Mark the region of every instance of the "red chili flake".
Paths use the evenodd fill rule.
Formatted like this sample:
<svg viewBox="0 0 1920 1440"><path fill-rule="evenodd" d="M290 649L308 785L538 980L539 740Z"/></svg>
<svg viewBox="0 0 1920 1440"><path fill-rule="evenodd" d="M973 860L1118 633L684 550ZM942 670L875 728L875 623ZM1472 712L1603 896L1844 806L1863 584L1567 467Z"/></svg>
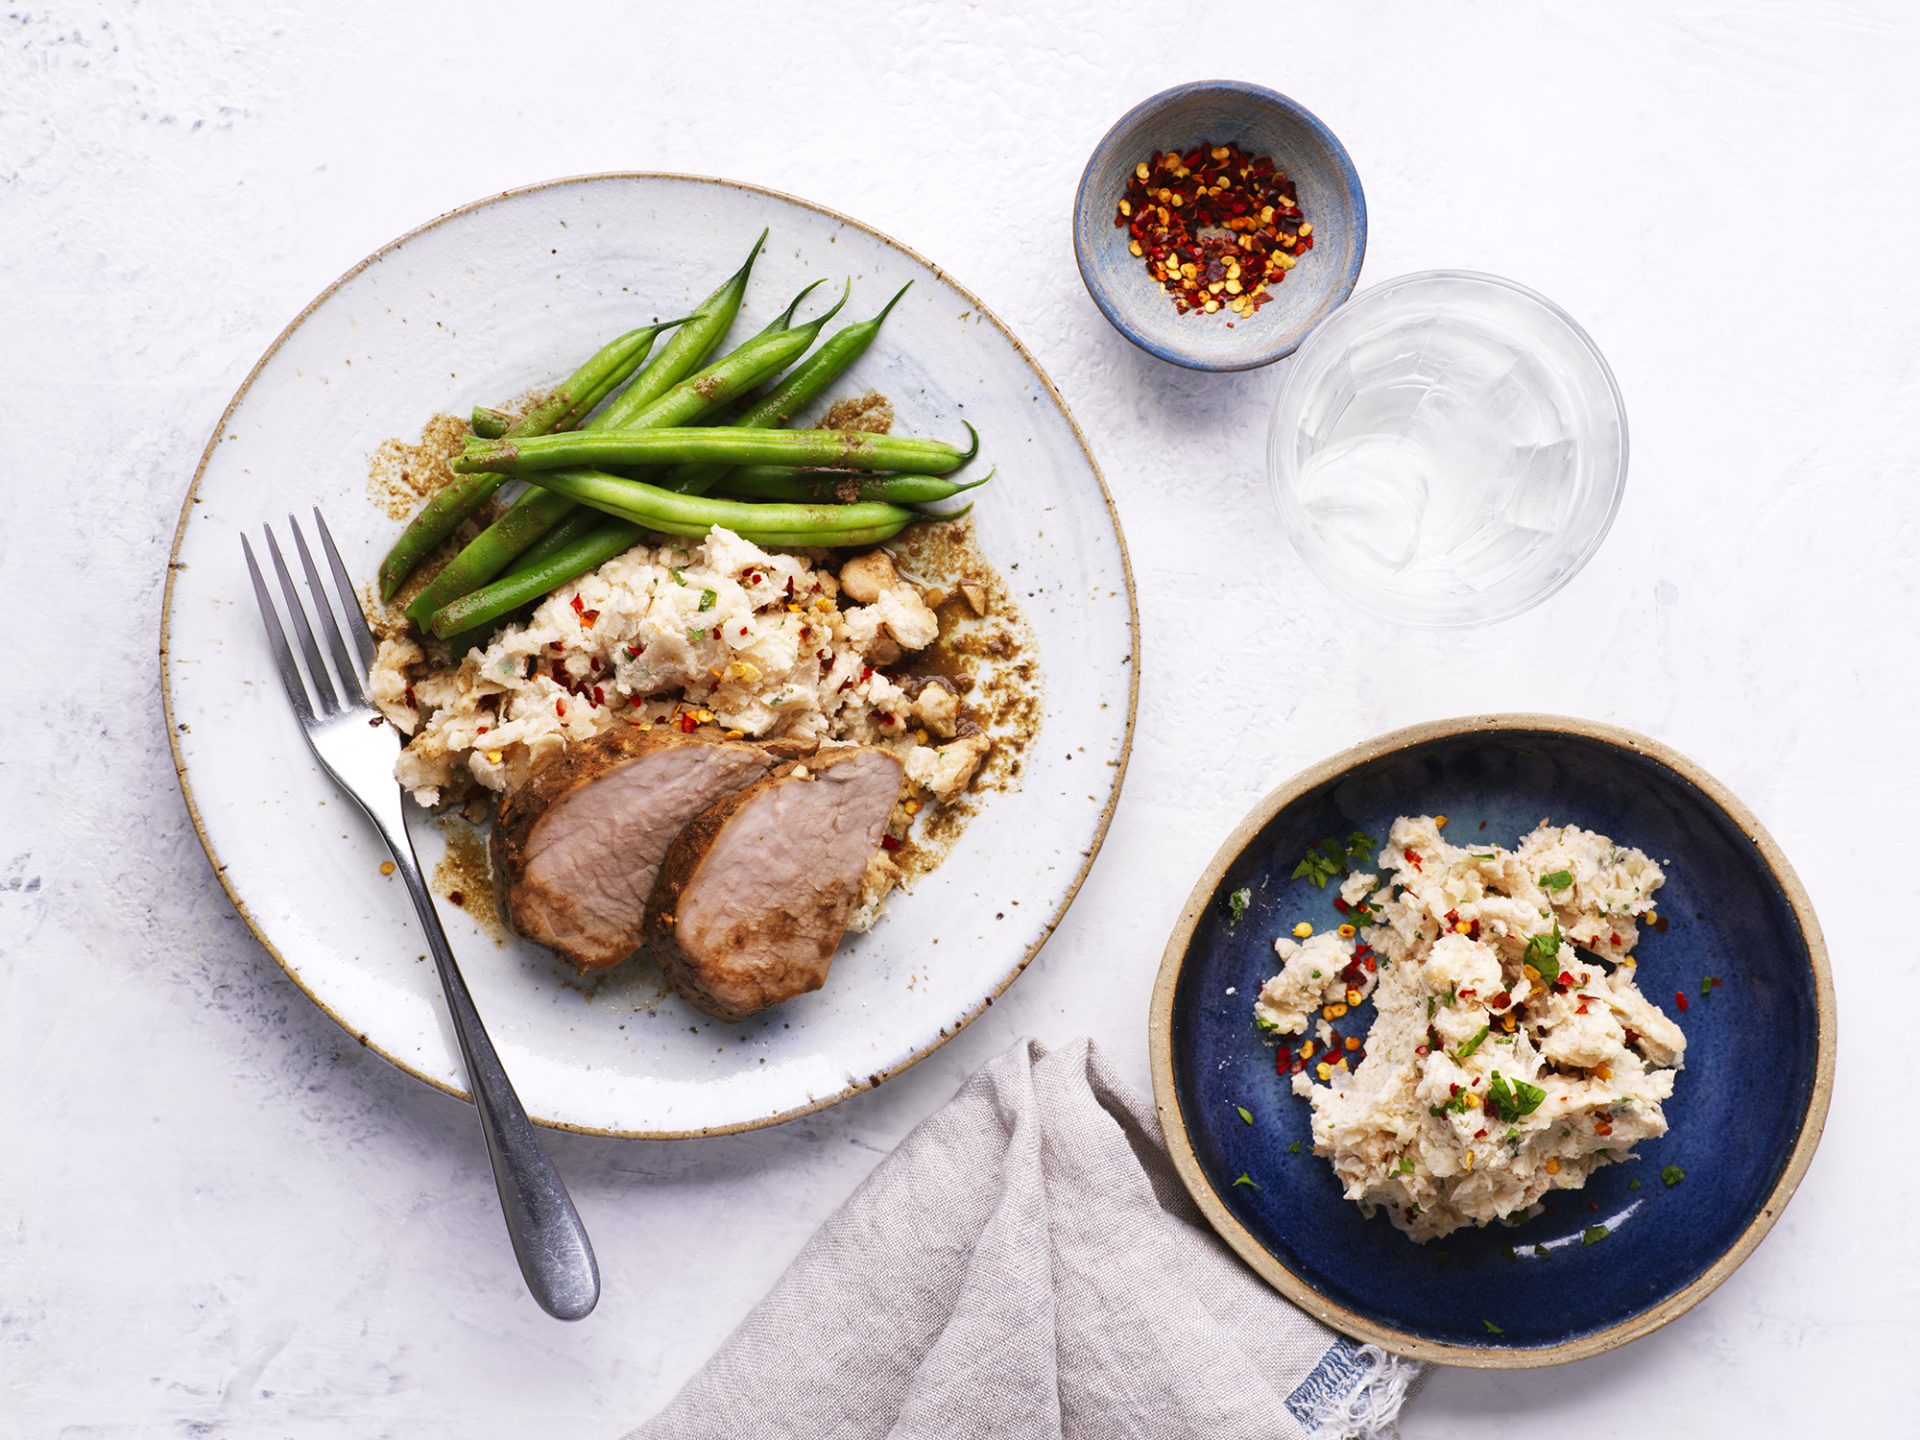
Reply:
<svg viewBox="0 0 1920 1440"><path fill-rule="evenodd" d="M593 702L596 706L604 706L605 702L604 693L601 686L595 684L591 691Z"/></svg>
<svg viewBox="0 0 1920 1440"><path fill-rule="evenodd" d="M1430 1053L1430 1049L1428 1045L1423 1044L1415 1047L1415 1055L1424 1057Z"/></svg>
<svg viewBox="0 0 1920 1440"><path fill-rule="evenodd" d="M898 851L901 847L901 841L891 835L882 835L881 844L883 849L890 852Z"/></svg>
<svg viewBox="0 0 1920 1440"><path fill-rule="evenodd" d="M861 674L859 678L863 682L871 678L874 674L874 670L872 666L863 666Z"/></svg>
<svg viewBox="0 0 1920 1440"><path fill-rule="evenodd" d="M678 718L679 727L683 733L693 733L697 728L697 722L691 712L683 712Z"/></svg>
<svg viewBox="0 0 1920 1440"><path fill-rule="evenodd" d="M1445 915L1445 920L1449 926L1458 923L1459 919L1457 909L1450 909Z"/></svg>
<svg viewBox="0 0 1920 1440"><path fill-rule="evenodd" d="M1344 914L1348 913L1350 908L1347 902L1341 898L1335 898L1333 902L1333 906L1339 913Z"/></svg>
<svg viewBox="0 0 1920 1440"><path fill-rule="evenodd" d="M556 713L558 717L564 717L566 712L564 700L556 699L555 703Z"/></svg>
<svg viewBox="0 0 1920 1440"><path fill-rule="evenodd" d="M753 570L747 571L747 580L750 585L757 585L761 582L763 577L760 572Z"/></svg>
<svg viewBox="0 0 1920 1440"><path fill-rule="evenodd" d="M1623 943L1620 936L1616 933L1610 933L1609 938L1611 945L1616 948L1621 947Z"/></svg>
<svg viewBox="0 0 1920 1440"><path fill-rule="evenodd" d="M586 611L580 615L580 622L583 628L592 628L597 620L600 613L596 608Z"/></svg>
<svg viewBox="0 0 1920 1440"><path fill-rule="evenodd" d="M1640 1037L1639 1033L1629 1027L1623 1029L1623 1045L1630 1046L1636 1044Z"/></svg>
<svg viewBox="0 0 1920 1440"><path fill-rule="evenodd" d="M1484 1138L1488 1132L1484 1127L1476 1131L1473 1138L1478 1139Z"/></svg>
<svg viewBox="0 0 1920 1440"><path fill-rule="evenodd" d="M570 604L576 615L582 614L584 610L584 603L582 598L577 592L572 598Z"/></svg>
<svg viewBox="0 0 1920 1440"><path fill-rule="evenodd" d="M552 679L557 683L565 687L569 682L562 661L556 659L551 662L550 671Z"/></svg>
<svg viewBox="0 0 1920 1440"><path fill-rule="evenodd" d="M1470 1085L1477 1088L1482 1082L1480 1077L1476 1076L1472 1078Z"/></svg>
<svg viewBox="0 0 1920 1440"><path fill-rule="evenodd" d="M890 727L898 723L896 719L892 715L882 712L877 717L881 723Z"/></svg>
<svg viewBox="0 0 1920 1440"><path fill-rule="evenodd" d="M1676 1008L1683 1013L1687 1011L1688 1007L1688 1000L1684 992L1680 991L1675 991L1675 998Z"/></svg>
<svg viewBox="0 0 1920 1440"><path fill-rule="evenodd" d="M1461 989L1458 993L1458 999L1465 1001L1473 999L1477 996L1477 989L1472 988Z"/></svg>
<svg viewBox="0 0 1920 1440"><path fill-rule="evenodd" d="M1583 996L1574 1013L1577 1015L1583 1015L1588 1013L1588 998Z"/></svg>
<svg viewBox="0 0 1920 1440"><path fill-rule="evenodd" d="M748 635L748 626L743 624L739 630L739 634L743 636Z"/></svg>
<svg viewBox="0 0 1920 1440"><path fill-rule="evenodd" d="M1418 871L1423 871L1421 856L1411 848L1403 849L1403 858Z"/></svg>
<svg viewBox="0 0 1920 1440"><path fill-rule="evenodd" d="M1509 991L1502 990L1489 999L1489 1009L1497 1011L1507 1009L1513 1001Z"/></svg>
<svg viewBox="0 0 1920 1440"><path fill-rule="evenodd" d="M1668 917L1662 913L1654 923L1653 928L1659 933L1665 934L1668 929L1669 925Z"/></svg>
<svg viewBox="0 0 1920 1440"><path fill-rule="evenodd" d="M1365 969L1370 973L1376 973L1378 968L1377 962L1373 956L1370 954L1365 957L1364 962Z"/></svg>
<svg viewBox="0 0 1920 1440"><path fill-rule="evenodd" d="M1272 298L1269 288L1284 281L1293 253L1310 246L1311 227L1304 222L1293 181L1268 157L1249 154L1236 145L1203 144L1187 152L1158 152L1134 170L1116 210L1114 225L1127 231L1130 251L1144 260L1149 273L1167 291L1177 313L1230 311L1244 318Z"/></svg>
<svg viewBox="0 0 1920 1440"><path fill-rule="evenodd" d="M1461 1088L1457 1083L1449 1083L1449 1090L1450 1096L1459 1092Z"/></svg>
<svg viewBox="0 0 1920 1440"><path fill-rule="evenodd" d="M1292 1060L1293 1053L1291 1046L1281 1045L1276 1049L1276 1070L1280 1073L1284 1074Z"/></svg>
<svg viewBox="0 0 1920 1440"><path fill-rule="evenodd" d="M481 725L477 726L476 733L479 734L484 734L488 732L491 727L482 723Z"/></svg>
<svg viewBox="0 0 1920 1440"><path fill-rule="evenodd" d="M1720 988L1722 983L1720 978L1716 976L1710 976L1709 981L1710 985L1715 988Z"/></svg>
<svg viewBox="0 0 1920 1440"><path fill-rule="evenodd" d="M1341 1038L1337 1030L1330 1027L1326 1043L1326 1049L1329 1054L1337 1054L1341 1044Z"/></svg>
<svg viewBox="0 0 1920 1440"><path fill-rule="evenodd" d="M1595 1134L1601 1136L1608 1136L1612 1134L1613 1128L1609 1120L1597 1120L1595 1126Z"/></svg>
<svg viewBox="0 0 1920 1440"><path fill-rule="evenodd" d="M630 695L629 702L629 708L640 708L643 704L642 696L636 695Z"/></svg>

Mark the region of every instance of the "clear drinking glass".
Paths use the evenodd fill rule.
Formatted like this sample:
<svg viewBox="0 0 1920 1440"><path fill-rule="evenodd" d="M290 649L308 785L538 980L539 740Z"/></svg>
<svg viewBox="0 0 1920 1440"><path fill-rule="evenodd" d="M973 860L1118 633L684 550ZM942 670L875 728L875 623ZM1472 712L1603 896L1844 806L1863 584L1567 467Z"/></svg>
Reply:
<svg viewBox="0 0 1920 1440"><path fill-rule="evenodd" d="M1569 581L1597 549L1612 523L1624 487L1628 452L1625 411L1610 369L1587 333L1549 300L1511 281L1467 271L1429 271L1397 278L1359 293L1316 330L1285 367L1269 435L1269 481L1291 544L1308 567L1340 597L1384 619L1428 627L1459 627L1502 620L1530 608Z"/></svg>

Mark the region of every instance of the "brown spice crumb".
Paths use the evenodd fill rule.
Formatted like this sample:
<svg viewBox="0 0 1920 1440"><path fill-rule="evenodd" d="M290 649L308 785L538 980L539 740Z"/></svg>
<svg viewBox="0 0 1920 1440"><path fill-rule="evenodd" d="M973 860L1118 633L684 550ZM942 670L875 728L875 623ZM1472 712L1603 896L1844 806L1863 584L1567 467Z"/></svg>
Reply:
<svg viewBox="0 0 1920 1440"><path fill-rule="evenodd" d="M453 480L450 461L461 453L470 432L466 418L440 412L428 421L417 442L410 443L394 438L381 442L369 464L367 492L372 502L393 520L409 519L421 503Z"/></svg>
<svg viewBox="0 0 1920 1440"><path fill-rule="evenodd" d="M820 423L821 428L880 434L889 434L895 418L892 404L887 397L873 390L860 396L839 400L831 406Z"/></svg>

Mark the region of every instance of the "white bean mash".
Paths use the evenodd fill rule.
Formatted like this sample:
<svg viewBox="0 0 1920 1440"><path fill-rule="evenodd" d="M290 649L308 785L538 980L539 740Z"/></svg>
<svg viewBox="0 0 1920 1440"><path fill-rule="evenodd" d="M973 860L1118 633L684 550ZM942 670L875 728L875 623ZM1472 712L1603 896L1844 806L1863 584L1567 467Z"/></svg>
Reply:
<svg viewBox="0 0 1920 1440"><path fill-rule="evenodd" d="M1256 1022L1278 1043L1314 1032L1281 1057L1296 1092L1311 1099L1313 1151L1331 1161L1348 1197L1421 1242L1469 1225L1526 1216L1552 1188L1580 1188L1596 1167L1629 1159L1636 1143L1666 1133L1665 1102L1686 1049L1683 1032L1636 987L1634 949L1664 875L1654 860L1592 831L1543 823L1510 851L1482 842L1456 847L1441 838L1445 817L1401 817L1378 856L1384 873L1351 873L1339 892L1349 923L1316 934L1305 924L1274 944L1283 968L1264 985L1254 1008ZM1378 1013L1364 1039L1339 1032L1348 1007L1372 995Z"/></svg>

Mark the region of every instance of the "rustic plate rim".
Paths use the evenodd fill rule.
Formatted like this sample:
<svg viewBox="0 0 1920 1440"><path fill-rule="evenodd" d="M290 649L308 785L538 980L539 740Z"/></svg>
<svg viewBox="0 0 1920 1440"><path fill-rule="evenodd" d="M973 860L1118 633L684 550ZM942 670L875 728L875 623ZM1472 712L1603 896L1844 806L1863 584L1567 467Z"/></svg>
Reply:
<svg viewBox="0 0 1920 1440"><path fill-rule="evenodd" d="M204 473L234 413L264 369L301 326L344 285L388 255L431 230L504 201L547 190L615 181L660 180L722 186L790 203L872 236L925 268L958 291L1015 349L1067 424L1100 489L1116 542L1126 591L1130 645L1126 721L1110 787L1081 864L1052 915L1009 973L999 979L979 1002L941 1030L934 1040L885 1068L807 1104L733 1124L678 1130L629 1129L592 1126L531 1114L534 1124L573 1133L618 1139L673 1140L742 1133L774 1126L823 1110L906 1071L959 1034L1017 980L1058 927L1089 874L1108 833L1129 766L1138 712L1141 638L1137 588L1123 526L1109 486L1082 429L1052 379L1024 343L996 313L941 266L889 234L831 207L767 186L721 177L674 171L618 170L570 175L503 189L439 214L382 245L335 278L293 317L256 360L216 420L183 499L170 548L161 609L159 660L162 705L172 765L194 831L225 893L245 927L306 999L361 1045L410 1077L471 1104L471 1091L423 1072L354 1027L316 994L263 930L233 882L208 833L188 775L173 704L170 658L172 614L180 551Z"/></svg>
<svg viewBox="0 0 1920 1440"><path fill-rule="evenodd" d="M1751 810L1717 779L1670 746L1620 726L1547 713L1503 712L1430 721L1380 734L1300 771L1264 796L1218 848L1184 904L1162 957L1150 1004L1148 1034L1155 1107L1180 1180L1215 1230L1261 1277L1299 1307L1329 1326L1412 1359L1485 1370L1542 1368L1600 1355L1651 1333L1690 1310L1728 1278L1769 1232L1803 1178L1821 1138L1831 1099L1837 1043L1836 1004L1827 949L1808 894L1785 855ZM1791 1154L1758 1213L1729 1248L1688 1285L1638 1314L1593 1332L1544 1347L1501 1347L1451 1344L1408 1334L1329 1300L1262 1246L1219 1196L1198 1157L1180 1109L1173 1069L1172 1010L1178 980L1198 922L1224 875L1255 835L1288 803L1360 765L1417 746L1469 733L1544 732L1597 740L1650 758L1700 789L1753 844L1787 900L1805 939L1815 983L1816 1061L1812 1089Z"/></svg>

